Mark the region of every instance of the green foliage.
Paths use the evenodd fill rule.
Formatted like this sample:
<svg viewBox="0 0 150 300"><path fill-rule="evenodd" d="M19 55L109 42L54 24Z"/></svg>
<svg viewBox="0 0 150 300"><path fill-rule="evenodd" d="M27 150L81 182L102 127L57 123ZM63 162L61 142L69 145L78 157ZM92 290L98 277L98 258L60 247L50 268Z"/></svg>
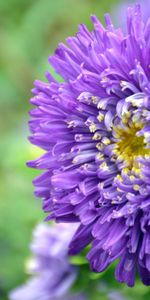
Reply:
<svg viewBox="0 0 150 300"><path fill-rule="evenodd" d="M31 147L27 142L25 132L21 134L17 131L9 134L8 137L4 136L0 154L1 160L1 174L0 189L1 193L0 208L1 215L0 222L0 271L0 290L4 292L21 283L25 279L24 268L24 262L29 254L28 248L32 229L38 221L43 220L43 215L40 208L41 204L33 197L31 189L31 181L33 177L33 172L28 170L25 166L25 162L31 155Z"/></svg>

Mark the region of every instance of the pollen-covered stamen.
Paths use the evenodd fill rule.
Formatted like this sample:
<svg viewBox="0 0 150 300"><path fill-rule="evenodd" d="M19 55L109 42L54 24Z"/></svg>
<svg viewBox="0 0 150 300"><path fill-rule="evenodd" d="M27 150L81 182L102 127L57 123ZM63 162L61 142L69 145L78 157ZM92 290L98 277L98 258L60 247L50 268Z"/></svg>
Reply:
<svg viewBox="0 0 150 300"><path fill-rule="evenodd" d="M125 161L126 165L129 169L130 170L135 169L139 169L139 163L137 159L140 156L150 155L150 149L147 148L147 144L145 140L144 135L139 136L138 133L142 130L141 125L138 125L134 123L133 122L130 126L126 126L126 128L125 129L120 126L113 127L113 135L116 141L115 146L113 150L113 153L118 161Z"/></svg>

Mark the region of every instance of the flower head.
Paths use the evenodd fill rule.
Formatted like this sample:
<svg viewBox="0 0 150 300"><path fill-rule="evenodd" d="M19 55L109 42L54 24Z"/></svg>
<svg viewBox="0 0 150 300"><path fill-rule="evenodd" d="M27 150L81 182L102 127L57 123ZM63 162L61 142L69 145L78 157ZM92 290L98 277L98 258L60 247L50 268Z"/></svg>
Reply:
<svg viewBox="0 0 150 300"><path fill-rule="evenodd" d="M51 227L48 225L43 224L39 224L35 230L33 234L33 241L31 245L31 249L33 254L33 258L29 261L27 265L27 269L28 273L32 274L33 276L26 284L16 289L10 293L10 299L13 300L55 300L59 299L64 300L85 300L84 295L73 295L69 294L69 290L76 278L77 274L77 269L69 264L67 253L67 248L76 226L69 227L63 224Z"/></svg>
<svg viewBox="0 0 150 300"><path fill-rule="evenodd" d="M76 37L68 37L67 42L68 46L60 44L56 50L54 55L49 57L49 61L56 71L64 79L60 84L47 72L48 82L35 81L34 96L30 102L37 107L30 112L31 117L30 126L32 134L30 141L34 144L44 149L45 153L39 158L27 164L31 167L44 170L43 174L37 177L34 181L36 196L42 198L44 211L50 213L47 219L53 219L60 222L79 222L80 226L75 234L70 246L70 253L75 254L82 250L85 246L92 242L92 247L88 255L88 259L92 269L96 272L102 272L115 260L120 259L116 270L116 279L121 282L126 282L129 286L133 286L137 269L144 284L150 285L150 175L149 171L150 165L150 18L145 25L142 19L140 6L136 5L132 8L128 8L127 19L127 35L122 34L121 29L115 29L109 15L105 15L106 28L104 28L95 15L91 17L95 29L90 33L85 25L80 25Z"/></svg>

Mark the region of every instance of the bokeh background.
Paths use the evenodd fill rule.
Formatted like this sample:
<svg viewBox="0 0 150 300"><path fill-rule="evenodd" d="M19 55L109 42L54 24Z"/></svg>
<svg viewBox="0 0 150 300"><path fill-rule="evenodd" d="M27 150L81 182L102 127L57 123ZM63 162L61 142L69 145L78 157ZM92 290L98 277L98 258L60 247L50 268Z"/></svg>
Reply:
<svg viewBox="0 0 150 300"><path fill-rule="evenodd" d="M0 134L1 138L0 143L0 174L1 178L0 183L0 300L6 300L8 291L25 281L24 262L29 254L29 250L28 245L31 238L31 233L36 223L44 219L44 215L41 209L41 202L34 198L31 181L37 172L26 167L26 161L35 157L39 154L40 150L30 145L27 140L28 132L27 124L28 118L28 112L30 108L29 101L31 94L30 90L33 86L33 82L35 78L44 79L44 73L48 70L53 72L47 61L47 57L52 53L59 42L64 41L67 36L74 35L77 30L78 23L85 23L91 30L90 14L97 14L103 23L103 14L106 12L114 12L115 6L122 1L112 0L5 0L0 0ZM150 299L149 289L143 286L139 283L132 291L121 285L120 290L126 289L129 296L133 299ZM120 285L116 284L118 290ZM110 282L112 277L109 277Z"/></svg>

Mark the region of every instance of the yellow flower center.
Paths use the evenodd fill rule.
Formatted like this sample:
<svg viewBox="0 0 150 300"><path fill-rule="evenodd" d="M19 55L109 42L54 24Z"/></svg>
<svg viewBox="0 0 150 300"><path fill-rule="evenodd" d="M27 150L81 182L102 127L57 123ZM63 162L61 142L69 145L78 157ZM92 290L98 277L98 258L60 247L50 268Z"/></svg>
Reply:
<svg viewBox="0 0 150 300"><path fill-rule="evenodd" d="M117 140L116 144L115 145L114 151L113 151L115 155L120 161L124 161L127 168L131 170L138 171L140 166L138 160L137 162L137 157L141 156L150 155L150 149L146 148L146 143L144 139L144 136L139 136L137 135L138 131L142 129L142 125L138 125L134 123L132 123L132 124L129 128L129 126L124 129L123 128L119 126L113 128L114 131L114 135Z"/></svg>

